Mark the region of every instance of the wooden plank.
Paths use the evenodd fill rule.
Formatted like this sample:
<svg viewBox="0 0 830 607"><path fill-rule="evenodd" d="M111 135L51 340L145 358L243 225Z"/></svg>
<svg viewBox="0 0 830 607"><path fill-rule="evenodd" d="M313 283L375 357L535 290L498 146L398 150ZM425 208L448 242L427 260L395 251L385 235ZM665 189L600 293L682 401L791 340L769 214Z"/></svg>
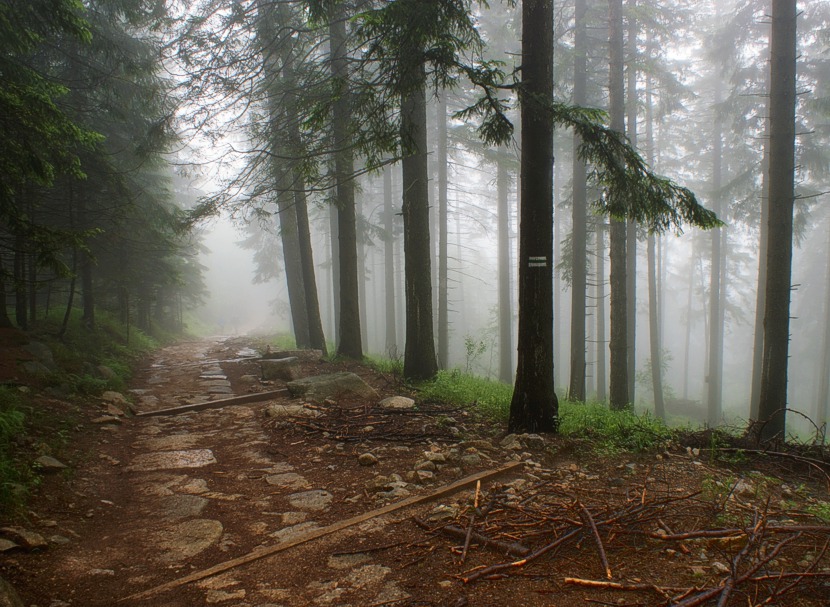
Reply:
<svg viewBox="0 0 830 607"><path fill-rule="evenodd" d="M345 529L366 521L407 507L426 502L445 496L467 486L517 469L523 466L523 462L512 462L499 468L488 470L468 476L449 485L444 486L429 494L409 497L403 500L322 528L312 530L289 541L272 546L258 548L247 554L218 564L119 600L119 602L141 600L184 585L210 577L286 550L293 547Z"/></svg>
<svg viewBox="0 0 830 607"><path fill-rule="evenodd" d="M226 406L243 404L262 401L284 395L288 393L287 389L275 390L255 393L223 399L192 404L158 410L141 412L137 413L135 417L147 417L171 415L176 415L189 412L221 408Z"/></svg>

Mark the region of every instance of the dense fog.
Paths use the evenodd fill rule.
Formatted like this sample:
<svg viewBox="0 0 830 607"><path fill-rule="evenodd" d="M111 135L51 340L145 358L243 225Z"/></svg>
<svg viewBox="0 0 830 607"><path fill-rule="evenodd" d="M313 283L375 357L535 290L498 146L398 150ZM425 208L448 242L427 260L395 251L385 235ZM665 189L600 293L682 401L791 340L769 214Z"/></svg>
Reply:
<svg viewBox="0 0 830 607"><path fill-rule="evenodd" d="M762 202L779 198L782 180L770 117L786 78L770 78L771 70L795 70L794 169L789 172L793 246L788 361L768 364L764 373L787 369L787 429L810 441L827 420L830 367L830 217L827 192L830 169L830 3L798 2L794 61L770 62L773 13L770 1L565 0L553 3L552 23L521 23L541 3L407 2L332 3L258 0L201 0L128 10L120 4L87 3L92 44L80 22L55 18L66 52L63 58L40 63L31 40L19 44L33 53L29 68L66 88L50 90L63 114L51 117L72 144L55 148L44 169L17 173L2 208L8 223L2 256L8 321L24 327L39 306L81 306L88 325L97 304L148 331L155 324L209 334L294 333L298 346L326 347L330 354L424 360L424 367L403 366L406 376L423 380L442 367L512 383L521 350L520 317L539 318L540 309L519 303L522 268L552 269L553 376L558 398L607 401L613 374L614 293L624 290L611 281L615 262L627 272L626 368L627 400L641 410L662 413L653 388L661 380L668 421L745 426L757 401L763 356L767 260L780 257L765 245L768 230L777 239L781 221L770 220ZM538 197L524 201L522 175L534 162L519 126L534 117L553 125L553 250L520 255L520 235L541 227L521 220L523 205L549 205ZM552 33L552 58L552 98L534 110L528 37ZM32 217L54 240L15 228ZM614 131L623 132L637 160L614 147ZM627 234L623 261L608 254L623 233ZM724 227L712 228L697 203L716 213ZM614 164L625 166L630 191L614 178ZM609 216L619 211L642 219L623 226ZM654 171L631 178L638 161ZM31 237L31 261L20 252Z"/></svg>

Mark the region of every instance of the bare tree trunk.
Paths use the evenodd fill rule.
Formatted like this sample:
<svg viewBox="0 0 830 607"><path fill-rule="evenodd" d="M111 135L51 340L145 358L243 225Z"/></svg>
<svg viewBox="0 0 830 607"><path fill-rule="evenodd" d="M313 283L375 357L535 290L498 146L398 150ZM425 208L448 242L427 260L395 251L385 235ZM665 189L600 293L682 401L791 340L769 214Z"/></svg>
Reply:
<svg viewBox="0 0 830 607"><path fill-rule="evenodd" d="M605 300L606 296L605 267L605 230L603 218L596 218L595 223L596 253L596 283L595 287L596 299L596 384L596 400L604 403L607 399L607 362L606 351L607 345L606 336L606 309Z"/></svg>
<svg viewBox="0 0 830 607"><path fill-rule="evenodd" d="M321 318L310 230L305 189L305 185L300 176L294 195L296 210L300 254L308 322L309 344L311 348L318 349L326 356L327 348Z"/></svg>
<svg viewBox="0 0 830 607"><path fill-rule="evenodd" d="M610 376L610 405L612 409L626 409L630 404L630 392L628 384L628 369L629 351L627 342L628 330L626 259L626 222L612 218L610 229L610 285L611 297ZM611 128L624 133L624 88L622 0L609 0L610 48L610 71L609 96Z"/></svg>
<svg viewBox="0 0 830 607"><path fill-rule="evenodd" d="M649 232L647 244L648 283L650 355L651 364L652 386L655 414L659 418L665 420L665 408L662 378L662 328L661 324L663 299L658 280L662 266L661 262L655 250L660 238ZM655 161L655 151L653 129L653 101L651 76L648 74L646 84L646 145L649 164L654 167Z"/></svg>
<svg viewBox="0 0 830 607"><path fill-rule="evenodd" d="M662 380L662 362L659 332L659 302L657 286L657 280L655 246L655 234L649 234L647 244L648 266L649 314L649 321L652 383L654 399L655 415L661 419L665 419L665 409Z"/></svg>
<svg viewBox="0 0 830 607"><path fill-rule="evenodd" d="M769 244L767 254L766 302L764 324L764 345L759 420L764 422L761 439L784 438L786 421L789 331L793 236L795 125L797 35L797 15L796 0L778 0L772 7L770 117L769 220Z"/></svg>
<svg viewBox="0 0 830 607"><path fill-rule="evenodd" d="M553 224L553 126L537 103L547 104L553 101L553 8L551 0L525 0L522 7L522 87L520 91L522 152L521 157L521 185L519 279L519 318L517 371L508 424L508 432L554 432L558 426L558 400L554 390L552 316L553 312L551 252Z"/></svg>
<svg viewBox="0 0 830 607"><path fill-rule="evenodd" d="M577 152L582 140L578 136L573 135L572 203L571 318L570 371L568 398L574 401L585 402L586 362L587 229L587 168L585 162L580 159ZM586 4L585 0L577 0L575 4L574 31L574 85L573 100L575 105L585 105L587 101L586 89L587 85L587 43Z"/></svg>
<svg viewBox="0 0 830 607"><path fill-rule="evenodd" d="M369 351L367 311L368 301L366 294L366 288L368 280L367 273L367 266L368 262L366 249L367 231L367 222L364 213L363 195L356 198L356 244L358 275L358 283L359 307L361 334L361 341L364 350Z"/></svg>
<svg viewBox="0 0 830 607"><path fill-rule="evenodd" d="M696 263L696 245L694 239L692 242L692 254L689 266L688 295L687 293L686 316L684 348L683 367L683 385L682 392L684 401L688 399L689 391L689 373L692 318L693 312L693 297Z"/></svg>
<svg viewBox="0 0 830 607"><path fill-rule="evenodd" d="M360 304L359 295L353 151L350 146L349 126L351 119L351 97L348 91L349 83L345 9L339 2L334 7L329 29L331 38L331 69L336 89L336 99L333 105L333 126L337 204L339 279L339 340L336 353L354 359L361 359L363 355L361 336Z"/></svg>
<svg viewBox="0 0 830 607"><path fill-rule="evenodd" d="M768 248L769 216L769 188L770 144L769 97L767 101L765 125L765 134L763 154L761 165L762 181L758 248L759 252L754 327L753 352L749 420L759 420L759 414L762 368L764 349L764 313L766 305L766 291L767 269L766 252ZM767 70L766 91L770 91L770 74Z"/></svg>
<svg viewBox="0 0 830 607"><path fill-rule="evenodd" d="M303 275L303 267L301 262L297 212L290 186L284 174L284 168L278 168L277 172L283 174L277 177L277 202L279 209L280 233L282 245L285 273L289 299L294 337L299 348L310 348L308 310Z"/></svg>
<svg viewBox="0 0 830 607"><path fill-rule="evenodd" d="M825 288L824 309L825 321L824 325L823 348L822 363L819 371L820 383L816 407L815 422L820 427L830 421L830 219L827 230L828 238L826 256L827 254L827 271Z"/></svg>
<svg viewBox="0 0 830 607"><path fill-rule="evenodd" d="M498 218L498 281L499 295L498 299L499 337L499 378L502 382L511 383L513 374L512 317L512 297L510 279L510 214L509 203L510 177L506 160L501 156L508 152L503 148L497 162Z"/></svg>
<svg viewBox="0 0 830 607"><path fill-rule="evenodd" d="M340 335L340 265L339 248L338 213L336 205L332 205L329 209L329 224L330 268L331 280L330 285L332 292L332 298L331 302L333 313L334 336L335 344L339 344L341 340Z"/></svg>
<svg viewBox="0 0 830 607"><path fill-rule="evenodd" d="M406 304L406 337L404 367L404 376L409 379L428 379L434 377L438 370L433 330L429 204L427 152L425 83L425 72L423 64L410 67L409 82L418 82L401 99L401 133L406 152L402 161L403 177L403 204Z"/></svg>
<svg viewBox="0 0 830 607"><path fill-rule="evenodd" d="M392 204L392 167L388 165L383 170L384 220L384 273L385 295L385 344L386 354L391 358L397 357L397 336L395 290L394 231L394 214Z"/></svg>
<svg viewBox="0 0 830 607"><path fill-rule="evenodd" d="M628 401L632 406L636 401L636 331L637 309L637 227L635 222L626 220L626 295L627 317L626 325L628 389L629 393ZM626 132L632 147L636 148L638 135L637 125L638 111L637 76L637 22L635 16L637 8L637 0L628 0L627 4L629 8L628 33L627 101L627 125Z"/></svg>
<svg viewBox="0 0 830 607"><path fill-rule="evenodd" d="M722 264L722 228L714 228L711 232L710 299L710 326L708 368L707 373L707 417L709 426L714 427L720 424L721 418L723 335L721 300L722 278L721 272ZM722 184L722 131L719 118L716 118L714 126L712 160L713 164L712 183L714 212L720 216L723 211L720 196ZM715 104L720 103L720 92L716 91Z"/></svg>
<svg viewBox="0 0 830 607"><path fill-rule="evenodd" d="M448 309L448 178L447 174L448 156L447 116L446 93L441 93L438 98L436 119L438 134L438 154L437 158L438 188L438 362L439 368L447 369L449 364L449 332Z"/></svg>

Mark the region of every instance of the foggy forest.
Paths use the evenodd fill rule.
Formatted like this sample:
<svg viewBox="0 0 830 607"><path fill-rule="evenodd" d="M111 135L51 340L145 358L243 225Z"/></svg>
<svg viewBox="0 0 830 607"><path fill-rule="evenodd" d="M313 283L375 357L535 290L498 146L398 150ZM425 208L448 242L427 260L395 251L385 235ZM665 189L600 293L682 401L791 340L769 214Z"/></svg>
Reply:
<svg viewBox="0 0 830 607"><path fill-rule="evenodd" d="M369 356L401 361L404 377L421 382L451 369L514 385L510 429L555 432L560 400L590 401L658 416L672 423L745 428L759 423L762 435L823 439L830 406L830 2L786 0L578 0L515 2L456 0L338 1L324 0L3 0L0 4L0 122L0 326L26 329L53 315L64 325L75 311L91 329L105 311L127 326L209 334L290 333L298 346L353 359Z"/></svg>

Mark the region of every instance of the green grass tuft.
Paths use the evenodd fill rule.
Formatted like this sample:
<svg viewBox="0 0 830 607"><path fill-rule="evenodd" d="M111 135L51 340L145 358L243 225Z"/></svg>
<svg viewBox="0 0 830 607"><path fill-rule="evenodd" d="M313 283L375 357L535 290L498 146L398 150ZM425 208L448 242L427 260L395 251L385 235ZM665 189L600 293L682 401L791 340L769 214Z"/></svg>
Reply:
<svg viewBox="0 0 830 607"><path fill-rule="evenodd" d="M471 405L475 406L476 410L495 420L506 424L513 390L511 385L463 373L457 369L448 371L440 371L436 378L419 386L421 399L442 401L458 406Z"/></svg>
<svg viewBox="0 0 830 607"><path fill-rule="evenodd" d="M647 413L641 414L628 410L612 411L606 405L599 403L578 403L566 401L560 403L560 433L567 437L589 439L594 443L597 450L609 452L628 451L647 451L662 447L672 436L670 429L660 420Z"/></svg>
<svg viewBox="0 0 830 607"><path fill-rule="evenodd" d="M403 372L403 359L392 359L380 357L368 356L365 359L366 364L371 368L381 373L398 376L402 376Z"/></svg>

